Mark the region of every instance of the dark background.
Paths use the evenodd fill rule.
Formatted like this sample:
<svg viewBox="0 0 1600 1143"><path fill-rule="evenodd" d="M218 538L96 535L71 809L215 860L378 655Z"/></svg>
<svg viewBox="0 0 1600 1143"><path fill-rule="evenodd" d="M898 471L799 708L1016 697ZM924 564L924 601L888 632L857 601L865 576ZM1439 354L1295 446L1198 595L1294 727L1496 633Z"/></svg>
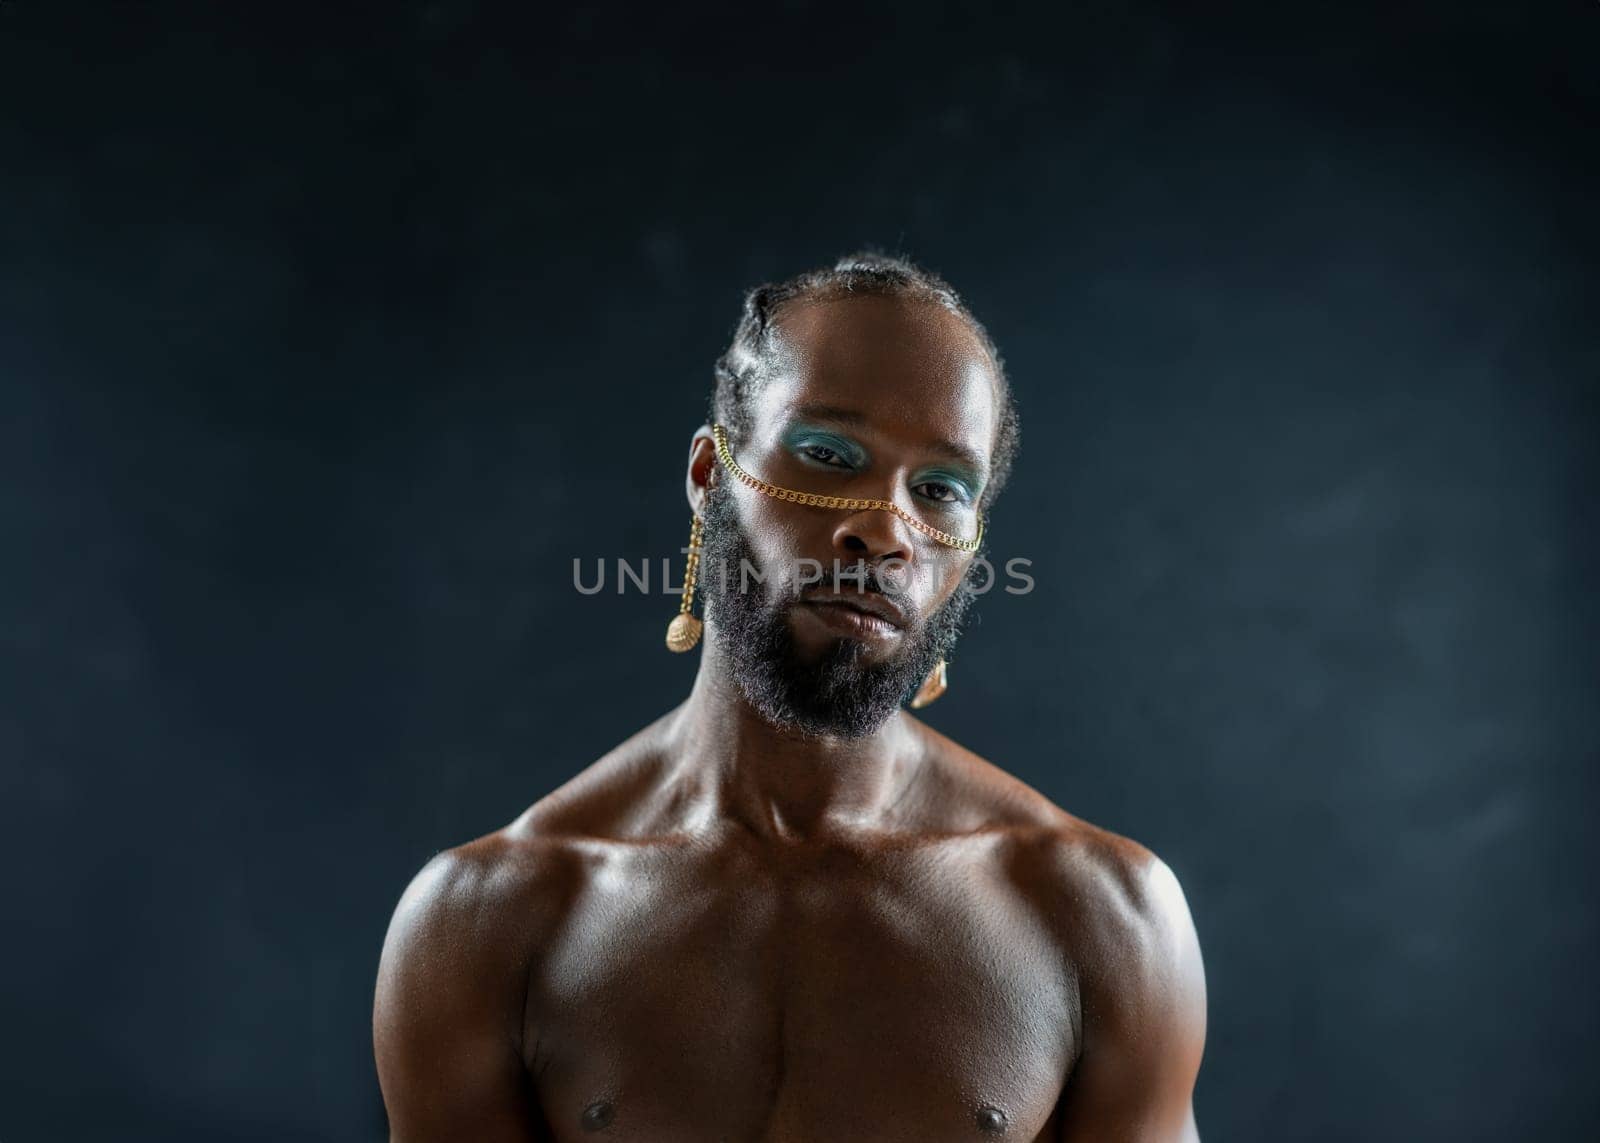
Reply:
<svg viewBox="0 0 1600 1143"><path fill-rule="evenodd" d="M940 6L514 9L455 2L359 8L53 4L0 1L0 1027L0 1140L361 1140L384 1131L368 1036L372 981L386 920L407 879L433 852L495 828L684 695L697 661L660 645L675 598L574 592L572 560L676 557L688 531L681 465L743 289L871 242L921 258L964 291L1007 355L1023 411L1023 457L991 523L995 555L1033 559L1034 594L986 598L929 720L1081 815L1155 848L1185 883L1208 961L1211 1024L1196 1106L1208 1140L1550 1140L1586 1137L1600 1111L1595 970L1596 517L1598 3L1067 4L1030 13Z"/></svg>

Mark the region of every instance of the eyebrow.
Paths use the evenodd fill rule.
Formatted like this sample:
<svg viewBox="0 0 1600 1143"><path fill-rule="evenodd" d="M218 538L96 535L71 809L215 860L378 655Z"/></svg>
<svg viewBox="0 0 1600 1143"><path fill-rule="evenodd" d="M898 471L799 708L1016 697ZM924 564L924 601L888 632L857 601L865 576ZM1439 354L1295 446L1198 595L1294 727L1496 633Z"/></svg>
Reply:
<svg viewBox="0 0 1600 1143"><path fill-rule="evenodd" d="M870 427L868 418L858 411L838 406L807 404L790 406L791 415L802 418L831 421L843 425L856 428ZM959 443L943 439L930 442L929 448L936 453L966 465L980 475L988 470L983 458L971 449Z"/></svg>

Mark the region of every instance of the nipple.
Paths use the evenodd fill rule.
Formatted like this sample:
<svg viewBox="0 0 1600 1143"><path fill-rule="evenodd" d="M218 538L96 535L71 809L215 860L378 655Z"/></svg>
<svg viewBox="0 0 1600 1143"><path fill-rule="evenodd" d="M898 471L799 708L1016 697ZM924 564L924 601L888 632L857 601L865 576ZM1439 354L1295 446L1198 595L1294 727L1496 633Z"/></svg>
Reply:
<svg viewBox="0 0 1600 1143"><path fill-rule="evenodd" d="M583 1113L581 1120L581 1125L586 1132L596 1132L602 1130L611 1124L615 1116L614 1105L608 1100L599 1100L590 1104Z"/></svg>
<svg viewBox="0 0 1600 1143"><path fill-rule="evenodd" d="M1008 1119L1003 1111L991 1105L983 1105L977 1112L975 1117L977 1125L981 1131L987 1134L1000 1135L1006 1130Z"/></svg>

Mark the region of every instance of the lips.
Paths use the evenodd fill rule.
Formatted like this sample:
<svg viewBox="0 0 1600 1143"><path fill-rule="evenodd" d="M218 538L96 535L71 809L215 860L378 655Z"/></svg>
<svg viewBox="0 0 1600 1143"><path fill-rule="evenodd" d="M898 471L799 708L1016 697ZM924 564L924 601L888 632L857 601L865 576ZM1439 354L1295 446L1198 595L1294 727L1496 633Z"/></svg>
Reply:
<svg viewBox="0 0 1600 1143"><path fill-rule="evenodd" d="M838 592L826 589L811 589L802 594L802 602L820 607L839 608L880 620L899 630L907 628L907 617L902 609L880 593L852 591L848 592Z"/></svg>

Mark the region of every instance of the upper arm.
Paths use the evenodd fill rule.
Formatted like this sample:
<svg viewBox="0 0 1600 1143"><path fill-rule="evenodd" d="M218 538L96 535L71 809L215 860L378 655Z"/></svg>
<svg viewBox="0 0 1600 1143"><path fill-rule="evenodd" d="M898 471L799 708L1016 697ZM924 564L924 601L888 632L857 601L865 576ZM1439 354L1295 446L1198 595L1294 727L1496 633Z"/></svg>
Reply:
<svg viewBox="0 0 1600 1143"><path fill-rule="evenodd" d="M1195 1143L1198 1139L1191 1098L1203 1051L1206 1021L1206 989L1198 940L1182 890L1169 868L1147 852L1141 861L1112 878L1080 954L1081 1049L1063 1097L1061 1143Z"/></svg>
<svg viewBox="0 0 1600 1143"><path fill-rule="evenodd" d="M542 1137L521 1048L521 1028L526 992L526 959L509 929L502 874L471 847L441 854L419 873L400 900L385 939L377 982L373 1023L375 1056L394 1143L415 1143L467 1139L489 1143L522 1143Z"/></svg>

